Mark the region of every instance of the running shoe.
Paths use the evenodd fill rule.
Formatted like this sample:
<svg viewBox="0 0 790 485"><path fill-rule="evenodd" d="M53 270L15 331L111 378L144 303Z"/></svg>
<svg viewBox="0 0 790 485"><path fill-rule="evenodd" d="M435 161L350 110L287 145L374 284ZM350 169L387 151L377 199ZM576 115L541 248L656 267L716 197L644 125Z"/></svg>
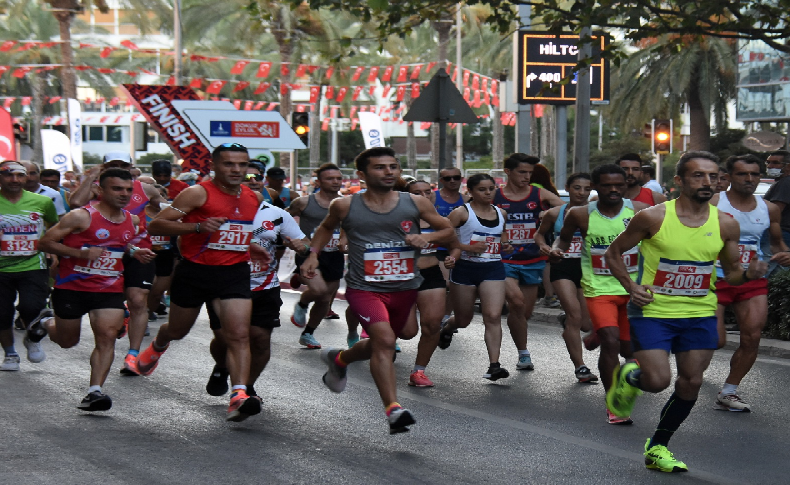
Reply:
<svg viewBox="0 0 790 485"><path fill-rule="evenodd" d="M402 350L400 346L396 340L395 348L395 352L398 353L402 352Z"/></svg>
<svg viewBox="0 0 790 485"><path fill-rule="evenodd" d="M259 397L256 391L252 385L248 385L246 391L248 396L253 397Z"/></svg>
<svg viewBox="0 0 790 485"><path fill-rule="evenodd" d="M261 409L261 400L256 397L252 397L247 394L245 390L238 390L231 393L230 404L227 412L226 421L239 422L246 420L250 416L260 413Z"/></svg>
<svg viewBox="0 0 790 485"><path fill-rule="evenodd" d="M20 330L22 331L26 330L26 326L24 322L22 321L21 316L17 316L17 317L14 322L14 327L16 330Z"/></svg>
<svg viewBox="0 0 790 485"><path fill-rule="evenodd" d="M43 308L38 316L33 319L28 325L26 330L26 334L29 339L34 342L38 342L44 338L47 334L47 331L44 325L44 321L54 318L54 312L48 308Z"/></svg>
<svg viewBox="0 0 790 485"><path fill-rule="evenodd" d="M77 407L79 409L90 412L95 411L108 411L112 406L112 401L110 397L100 391L93 391L86 396Z"/></svg>
<svg viewBox="0 0 790 485"><path fill-rule="evenodd" d="M120 370L120 374L124 376L128 376L132 377L141 375L138 369L138 357L131 354L127 354L124 359L124 363L122 368Z"/></svg>
<svg viewBox="0 0 790 485"><path fill-rule="evenodd" d="M560 307L560 303L558 297L555 295L549 297L545 297L543 300L543 305L548 308L558 308Z"/></svg>
<svg viewBox="0 0 790 485"><path fill-rule="evenodd" d="M154 322L158 320L158 318L157 314L153 311L150 311L149 309L148 321L150 322Z"/></svg>
<svg viewBox="0 0 790 485"><path fill-rule="evenodd" d="M750 405L735 394L723 394L720 392L717 397L716 401L714 405L714 409L736 412L750 412Z"/></svg>
<svg viewBox="0 0 790 485"><path fill-rule="evenodd" d="M493 381L509 377L509 372L505 369L501 367L497 367L495 368L490 366L487 371L483 376L483 378Z"/></svg>
<svg viewBox="0 0 790 485"><path fill-rule="evenodd" d="M531 359L530 353L525 355L520 355L516 367L519 370L534 370L534 365Z"/></svg>
<svg viewBox="0 0 790 485"><path fill-rule="evenodd" d="M426 376L423 370L418 370L411 373L410 376L408 385L415 387L433 387L434 383Z"/></svg>
<svg viewBox="0 0 790 485"><path fill-rule="evenodd" d="M160 303L155 312L156 312L156 314L161 316L166 315L168 314L167 310L167 306L166 306L162 303Z"/></svg>
<svg viewBox="0 0 790 485"><path fill-rule="evenodd" d="M326 316L324 317L325 319L334 320L340 319L340 316L336 313L334 311L330 310Z"/></svg>
<svg viewBox="0 0 790 485"><path fill-rule="evenodd" d="M565 329L565 324L567 317L567 316L566 312L563 312L557 315L557 319L558 323L562 326L563 329Z"/></svg>
<svg viewBox="0 0 790 485"><path fill-rule="evenodd" d="M161 357L165 352L169 346L160 351L155 350L153 341L151 344L142 352L138 356L137 367L140 375L147 376L151 375L158 365Z"/></svg>
<svg viewBox="0 0 790 485"><path fill-rule="evenodd" d="M299 344L304 346L310 349L320 349L321 345L315 338L312 334L302 334L299 339Z"/></svg>
<svg viewBox="0 0 790 485"><path fill-rule="evenodd" d="M162 301L163 299L163 302L166 307L170 307L170 296L168 295L164 295Z"/></svg>
<svg viewBox="0 0 790 485"><path fill-rule="evenodd" d="M600 346L600 341L599 337L594 330L587 335L583 339L583 343L585 348L589 351L593 351Z"/></svg>
<svg viewBox="0 0 790 485"><path fill-rule="evenodd" d="M669 473L678 472L687 472L688 468L683 462L676 460L671 452L663 445L657 445L649 447L651 439L649 437L645 444L645 452L644 452L646 468Z"/></svg>
<svg viewBox="0 0 790 485"><path fill-rule="evenodd" d="M333 392L338 393L342 392L345 388L347 383L347 369L336 364L335 359L341 349L333 348L322 350L321 355L321 360L328 366L328 371L323 375L322 380L325 385Z"/></svg>
<svg viewBox="0 0 790 485"><path fill-rule="evenodd" d="M392 409L387 419L390 427L390 434L395 434L407 432L409 431L408 426L412 425L417 422L409 410L401 407Z"/></svg>
<svg viewBox="0 0 790 485"><path fill-rule="evenodd" d="M450 347L453 338L453 334L450 332L446 333L442 332L440 334L438 346L439 348L444 350Z"/></svg>
<svg viewBox="0 0 790 485"><path fill-rule="evenodd" d="M20 362L21 360L19 355L6 355L2 363L0 363L0 371L20 371Z"/></svg>
<svg viewBox="0 0 790 485"><path fill-rule="evenodd" d="M633 424L633 420L629 417L623 418L617 416L613 414L607 409L607 420L608 424L617 425L629 425Z"/></svg>
<svg viewBox="0 0 790 485"><path fill-rule="evenodd" d="M213 396L221 396L227 393L229 389L228 379L229 373L227 369L215 365L208 381L205 387L207 393Z"/></svg>
<svg viewBox="0 0 790 485"><path fill-rule="evenodd" d="M34 342L30 340L26 335L23 340L23 344L27 350L27 358L29 362L36 363L40 363L46 360L46 355L43 350L41 342Z"/></svg>
<svg viewBox="0 0 790 485"><path fill-rule="evenodd" d="M293 313L291 317L291 322L296 326L300 328L305 328L307 321L306 317L307 315L307 309L300 306L298 301L294 306Z"/></svg>
<svg viewBox="0 0 790 485"><path fill-rule="evenodd" d="M292 289L296 290L297 289L301 286L301 281L298 273L293 273L289 281L289 283Z"/></svg>
<svg viewBox="0 0 790 485"><path fill-rule="evenodd" d="M349 334L347 337L347 342L348 348L350 348L358 342L360 341L360 337L359 334L353 333L355 334Z"/></svg>
<svg viewBox="0 0 790 485"><path fill-rule="evenodd" d="M609 410L618 417L625 418L631 415L637 397L643 394L641 390L633 386L626 381L626 375L631 371L639 368L638 364L632 362L628 362L621 366L618 364L615 368L613 374L613 384L606 394L606 403Z"/></svg>
<svg viewBox="0 0 790 485"><path fill-rule="evenodd" d="M598 377L590 371L590 370L586 365L582 365L580 368L575 371L575 375L580 383L595 383L598 381Z"/></svg>

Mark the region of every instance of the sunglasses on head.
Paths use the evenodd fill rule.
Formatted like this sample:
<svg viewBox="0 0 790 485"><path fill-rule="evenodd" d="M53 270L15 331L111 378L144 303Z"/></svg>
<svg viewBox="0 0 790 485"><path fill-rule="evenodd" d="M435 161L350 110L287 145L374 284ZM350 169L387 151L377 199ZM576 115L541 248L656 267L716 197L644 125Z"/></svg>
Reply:
<svg viewBox="0 0 790 485"><path fill-rule="evenodd" d="M254 180L258 181L262 181L263 179L263 175L259 174L246 174L245 179L247 181Z"/></svg>
<svg viewBox="0 0 790 485"><path fill-rule="evenodd" d="M452 176L445 176L441 177L441 178L443 181L448 182L452 180L454 181L458 181L462 180L462 176L460 175L456 175Z"/></svg>
<svg viewBox="0 0 790 485"><path fill-rule="evenodd" d="M247 148L238 143L224 143L220 145L219 146L219 147L224 148L242 148L246 149Z"/></svg>

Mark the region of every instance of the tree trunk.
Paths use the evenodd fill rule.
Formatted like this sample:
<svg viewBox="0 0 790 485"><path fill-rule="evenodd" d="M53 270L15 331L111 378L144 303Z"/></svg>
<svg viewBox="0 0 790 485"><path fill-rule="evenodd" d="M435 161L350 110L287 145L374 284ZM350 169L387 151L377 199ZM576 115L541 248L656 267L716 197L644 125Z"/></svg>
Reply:
<svg viewBox="0 0 790 485"><path fill-rule="evenodd" d="M706 151L710 150L710 127L709 112L704 108L704 104L701 99L698 73L695 71L690 82L687 98L687 102L689 107L690 123L690 135L689 139L688 150L702 150Z"/></svg>
<svg viewBox="0 0 790 485"><path fill-rule="evenodd" d="M62 68L61 69L61 80L63 91L63 97L67 99L77 99L76 84L76 75L73 66L73 53L71 43L70 26L74 13L70 11L55 11L54 15L59 24L61 42L60 44ZM67 7L64 4L64 8L77 8L79 5L71 5Z"/></svg>
<svg viewBox="0 0 790 485"><path fill-rule="evenodd" d="M44 104L44 95L46 71L42 71L33 75L31 80L32 108L32 119L30 129L30 138L33 155L31 161L39 164L43 164L43 148L41 138L41 127L43 118Z"/></svg>

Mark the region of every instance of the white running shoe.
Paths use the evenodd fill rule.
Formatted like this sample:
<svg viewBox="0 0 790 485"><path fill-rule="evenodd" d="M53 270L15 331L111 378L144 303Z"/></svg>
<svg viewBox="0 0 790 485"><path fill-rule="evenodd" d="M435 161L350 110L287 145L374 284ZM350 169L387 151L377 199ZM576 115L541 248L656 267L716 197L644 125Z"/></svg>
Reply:
<svg viewBox="0 0 790 485"><path fill-rule="evenodd" d="M46 354L43 350L41 342L35 342L31 341L27 336L23 340L23 344L27 350L27 357L30 362L35 363L40 363L46 360Z"/></svg>
<svg viewBox="0 0 790 485"><path fill-rule="evenodd" d="M0 363L0 371L20 371L20 359L19 355L12 355L10 356L6 355L2 363Z"/></svg>
<svg viewBox="0 0 790 485"><path fill-rule="evenodd" d="M719 393L715 402L714 408L720 410L725 410L735 412L750 412L750 405L735 394L724 394Z"/></svg>
<svg viewBox="0 0 790 485"><path fill-rule="evenodd" d="M291 321L294 325L300 328L305 328L307 321L307 308L303 308L299 305L298 301L294 306L293 315L292 313Z"/></svg>
<svg viewBox="0 0 790 485"><path fill-rule="evenodd" d="M330 348L322 351L321 354L321 360L327 365L328 370L324 375L322 379L327 388L329 388L332 392L339 393L345 389L347 383L346 368L340 366L335 363L335 358L342 349L334 348Z"/></svg>

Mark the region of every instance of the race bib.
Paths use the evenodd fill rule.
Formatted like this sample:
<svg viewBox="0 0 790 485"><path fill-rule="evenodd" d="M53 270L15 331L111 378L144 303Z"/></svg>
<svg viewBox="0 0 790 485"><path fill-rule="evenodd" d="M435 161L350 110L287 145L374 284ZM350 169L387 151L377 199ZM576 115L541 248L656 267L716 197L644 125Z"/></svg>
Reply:
<svg viewBox="0 0 790 485"><path fill-rule="evenodd" d="M383 249L367 249L364 254L364 280L372 282L401 281L408 280L414 278L414 250L411 248L387 248Z"/></svg>
<svg viewBox="0 0 790 485"><path fill-rule="evenodd" d="M250 266L250 275L251 279L260 278L267 276L270 272L270 264L259 261L251 261L249 262Z"/></svg>
<svg viewBox="0 0 790 485"><path fill-rule="evenodd" d="M756 242L752 241L740 241L738 246L739 254L739 260L741 264L743 269L747 269L752 259L757 256L758 247ZM721 268L721 263L720 259L716 259L716 267Z"/></svg>
<svg viewBox="0 0 790 485"><path fill-rule="evenodd" d="M171 243L170 236L150 236L150 240L152 244L152 249L155 251L170 249Z"/></svg>
<svg viewBox="0 0 790 485"><path fill-rule="evenodd" d="M536 222L522 222L518 223L506 222L505 228L508 239L512 245L519 245L532 244L535 242L534 238L536 231Z"/></svg>
<svg viewBox="0 0 790 485"><path fill-rule="evenodd" d="M564 258L581 258L581 252L584 242L583 238L579 235L574 235L574 236L569 246L569 249L563 254Z"/></svg>
<svg viewBox="0 0 790 485"><path fill-rule="evenodd" d="M714 266L712 262L684 261L677 261L660 258L653 284L653 292L665 295L676 296L706 296L709 291Z"/></svg>
<svg viewBox="0 0 790 485"><path fill-rule="evenodd" d="M36 232L3 233L0 239L0 256L32 256L38 254L39 234L36 230Z"/></svg>
<svg viewBox="0 0 790 485"><path fill-rule="evenodd" d="M334 231L330 240L324 247L322 250L324 252L337 252L339 249L340 231L339 229ZM311 241L314 237L314 231L310 237Z"/></svg>
<svg viewBox="0 0 790 485"><path fill-rule="evenodd" d="M609 246L607 245L593 245L590 250L593 274L597 275L611 275L611 271L605 261L604 254ZM622 258L627 268L628 273L635 273L638 269L638 258L639 256L638 247L634 247L622 255Z"/></svg>
<svg viewBox="0 0 790 485"><path fill-rule="evenodd" d="M486 243L486 251L482 253L468 253L471 258L478 258L488 260L501 260L501 237L492 234L479 232L474 232L471 237L470 244L481 242Z"/></svg>
<svg viewBox="0 0 790 485"><path fill-rule="evenodd" d="M104 251L99 258L92 261L87 261L86 266L75 265L74 270L79 273L91 275L114 277L120 277L123 272L123 266L122 261L124 250L120 248L104 248ZM88 247L84 247L86 250Z"/></svg>
<svg viewBox="0 0 790 485"><path fill-rule="evenodd" d="M252 222L246 221L228 221L221 225L218 230L211 234L207 248L218 250L235 251L245 252L249 249L249 245L253 228Z"/></svg>

